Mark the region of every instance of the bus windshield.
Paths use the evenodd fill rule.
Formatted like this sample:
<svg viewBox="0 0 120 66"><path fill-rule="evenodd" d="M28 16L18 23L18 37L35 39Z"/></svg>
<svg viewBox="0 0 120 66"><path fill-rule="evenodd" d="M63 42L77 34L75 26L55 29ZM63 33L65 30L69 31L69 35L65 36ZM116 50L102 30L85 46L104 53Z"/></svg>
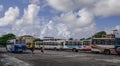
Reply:
<svg viewBox="0 0 120 66"><path fill-rule="evenodd" d="M25 40L17 39L11 39L13 40L9 40L8 39L7 44L25 44Z"/></svg>
<svg viewBox="0 0 120 66"><path fill-rule="evenodd" d="M25 40L20 39L16 39L15 42L17 44L25 44Z"/></svg>
<svg viewBox="0 0 120 66"><path fill-rule="evenodd" d="M120 45L120 38L117 38L116 41L117 41L117 45Z"/></svg>

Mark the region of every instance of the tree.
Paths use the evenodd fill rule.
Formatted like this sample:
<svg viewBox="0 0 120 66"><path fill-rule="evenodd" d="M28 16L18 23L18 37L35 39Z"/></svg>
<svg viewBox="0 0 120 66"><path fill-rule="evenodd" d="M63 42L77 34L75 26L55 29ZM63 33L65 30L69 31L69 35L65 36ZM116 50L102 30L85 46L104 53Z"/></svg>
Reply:
<svg viewBox="0 0 120 66"><path fill-rule="evenodd" d="M99 31L101 32L97 32L93 37L98 38L100 38L104 36L105 34L106 36L106 32L104 31Z"/></svg>
<svg viewBox="0 0 120 66"><path fill-rule="evenodd" d="M42 39L38 38L37 38L33 41L44 41Z"/></svg>
<svg viewBox="0 0 120 66"><path fill-rule="evenodd" d="M0 38L0 44L5 45L6 45L7 40L14 39L17 37L13 34L11 33L7 33L9 34L2 35Z"/></svg>
<svg viewBox="0 0 120 66"><path fill-rule="evenodd" d="M90 37L85 40L90 40L92 38Z"/></svg>
<svg viewBox="0 0 120 66"><path fill-rule="evenodd" d="M69 40L73 40L73 38L69 38Z"/></svg>
<svg viewBox="0 0 120 66"><path fill-rule="evenodd" d="M85 40L85 38L81 38L80 40Z"/></svg>

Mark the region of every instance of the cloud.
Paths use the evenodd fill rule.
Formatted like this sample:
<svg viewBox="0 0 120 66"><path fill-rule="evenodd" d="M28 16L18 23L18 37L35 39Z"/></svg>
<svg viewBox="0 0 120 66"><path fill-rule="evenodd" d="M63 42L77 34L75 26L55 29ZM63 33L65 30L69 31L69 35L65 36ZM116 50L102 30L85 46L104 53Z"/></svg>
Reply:
<svg viewBox="0 0 120 66"><path fill-rule="evenodd" d="M35 4L30 4L27 9L24 9L24 14L21 18L21 19L16 20L16 24L15 24L13 29L11 29L15 32L17 33L15 34L21 35L28 34L33 35L37 35L37 37L40 36L40 37L49 36L53 36L59 38L68 38L73 37L78 38L85 37L89 36L92 32L93 31L95 31L92 29L95 29L94 18L92 14L88 11L87 10L86 8L80 9L79 11L75 12L72 11L68 12L66 11L70 9L65 10L66 12L67 13L63 13L59 18L58 16L54 18L55 19L50 21L44 22L46 21L42 22L40 17L40 19L39 20L38 14L40 10L41 10L39 6ZM82 34L86 33L86 35L84 35ZM63 8L62 8L63 10L65 9Z"/></svg>
<svg viewBox="0 0 120 66"><path fill-rule="evenodd" d="M36 30L37 28L38 30L39 20L38 22L39 18L38 20L38 15L40 8L40 7L35 4L31 4L27 6L29 7L25 9L24 8L24 13L22 17L21 18L16 20L12 27L13 27L12 30L15 34L21 35L28 34L33 35L33 34Z"/></svg>
<svg viewBox="0 0 120 66"><path fill-rule="evenodd" d="M113 34L113 30L118 30L118 34L117 32L116 37L120 37L120 25L116 25L116 26L110 28L106 28L105 30L107 33L108 34Z"/></svg>
<svg viewBox="0 0 120 66"><path fill-rule="evenodd" d="M36 4L40 4L40 0L28 0L31 2L29 3Z"/></svg>
<svg viewBox="0 0 120 66"><path fill-rule="evenodd" d="M12 24L19 15L19 11L18 7L9 7L9 9L5 12L4 17L0 18L0 26L5 26L9 24Z"/></svg>
<svg viewBox="0 0 120 66"><path fill-rule="evenodd" d="M63 14L59 17L55 18L56 19L60 21L61 22L67 23L69 26L82 27L89 25L93 23L94 23L94 17L90 12L85 9L82 9L77 12L75 14L74 12L70 12Z"/></svg>
<svg viewBox="0 0 120 66"><path fill-rule="evenodd" d="M3 5L0 5L0 11L4 10L3 9Z"/></svg>
<svg viewBox="0 0 120 66"><path fill-rule="evenodd" d="M119 10L120 6L120 0L101 0L94 5L96 7L93 7L93 10L97 16L107 17L112 16L120 15L120 8Z"/></svg>
<svg viewBox="0 0 120 66"><path fill-rule="evenodd" d="M42 27L41 34L40 35L41 37L48 36L60 38L69 38L70 37L70 33L67 28L65 24L60 23L56 24L52 21L49 21L48 23L43 26Z"/></svg>
<svg viewBox="0 0 120 66"><path fill-rule="evenodd" d="M120 2L119 0L47 0L48 4L49 5L53 8L59 11L65 12L74 11L74 10L86 8L90 10L94 13L95 13L96 16L100 16L105 17L113 16L120 15L120 8L119 10L120 6L119 2Z"/></svg>
<svg viewBox="0 0 120 66"><path fill-rule="evenodd" d="M93 33L91 32L95 30L95 25L94 18L93 14L86 9L84 9L86 8L82 9L77 12L70 12L63 14L59 17L55 17L54 19L56 22L64 24L64 25L68 27L66 27L67 29L66 33L68 31L70 32L67 34L71 35L68 37L76 37L77 38L81 36L82 38L83 36L86 37L89 35L87 34L91 35ZM86 33L86 35L82 35L85 33Z"/></svg>
<svg viewBox="0 0 120 66"><path fill-rule="evenodd" d="M98 17L99 16L104 17L108 17L113 16L120 15L120 5L118 0L96 0L98 1L94 0L47 0L48 4L48 5L57 10L62 12L62 13L59 17L58 15L52 20L56 20L54 21L56 22L60 23L58 22L65 24L67 27L67 29L70 33L70 35L75 37L77 34L82 33L84 34L85 33L89 33L89 32L93 33L92 30L94 30L96 28L95 23L97 23L93 21L95 21L94 17ZM82 34L80 35L77 36L83 36ZM79 10L78 12L76 11Z"/></svg>
<svg viewBox="0 0 120 66"><path fill-rule="evenodd" d="M24 9L24 15L20 18L22 19L18 19L16 22L16 25L18 25L25 24L23 25L27 24L30 25L28 24L33 24L35 20L36 21L38 17L38 15L37 17L40 7L34 4L30 4L30 6L29 4L27 9Z"/></svg>
<svg viewBox="0 0 120 66"><path fill-rule="evenodd" d="M72 0L45 0L49 3L47 4L51 6L55 9L61 11L66 11L66 12L71 10L75 8L74 6L74 2L73 4Z"/></svg>
<svg viewBox="0 0 120 66"><path fill-rule="evenodd" d="M24 13L22 16L22 17L17 18L19 15L19 8L17 7L11 7L5 12L5 16L1 18L0 19L0 26L3 26L12 25L12 29L7 29L7 30L16 34L17 35L23 35L27 34L32 35L38 37L50 36L60 38L71 38L69 37L77 38L81 38L91 36L96 30L96 26L95 17L101 16L102 17L108 17L113 16L120 15L120 9L119 1L117 0L45 0L43 3L43 0L28 0L31 2L29 3L27 8L24 8ZM53 10L54 16L56 13L56 16L51 17L51 19L47 17L46 18L43 16L39 16L41 10L45 9L44 8L48 10ZM118 29L119 29L119 26L114 27ZM58 11L57 12L57 13L54 12ZM46 6L47 3L47 8Z"/></svg>
<svg viewBox="0 0 120 66"><path fill-rule="evenodd" d="M70 11L77 10L75 9L80 9L85 7L89 7L93 5L96 1L97 0L46 0L48 4L49 5L53 8L59 11L65 12Z"/></svg>

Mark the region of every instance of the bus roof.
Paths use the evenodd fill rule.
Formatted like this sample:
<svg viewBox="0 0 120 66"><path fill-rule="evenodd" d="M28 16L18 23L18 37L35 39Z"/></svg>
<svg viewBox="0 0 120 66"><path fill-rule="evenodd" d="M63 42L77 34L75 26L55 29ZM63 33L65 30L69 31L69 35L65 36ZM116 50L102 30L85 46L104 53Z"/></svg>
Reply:
<svg viewBox="0 0 120 66"><path fill-rule="evenodd" d="M116 39L114 38L91 38L94 39Z"/></svg>

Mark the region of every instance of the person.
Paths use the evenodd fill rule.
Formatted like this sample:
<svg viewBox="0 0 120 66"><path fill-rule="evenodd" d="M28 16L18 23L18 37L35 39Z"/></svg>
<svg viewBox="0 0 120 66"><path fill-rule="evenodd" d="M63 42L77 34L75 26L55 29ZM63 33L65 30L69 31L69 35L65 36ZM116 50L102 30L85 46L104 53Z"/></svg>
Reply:
<svg viewBox="0 0 120 66"><path fill-rule="evenodd" d="M41 52L44 53L44 49L45 48L41 47Z"/></svg>
<svg viewBox="0 0 120 66"><path fill-rule="evenodd" d="M34 50L35 48L33 43L30 49L32 53L33 54L34 54Z"/></svg>

